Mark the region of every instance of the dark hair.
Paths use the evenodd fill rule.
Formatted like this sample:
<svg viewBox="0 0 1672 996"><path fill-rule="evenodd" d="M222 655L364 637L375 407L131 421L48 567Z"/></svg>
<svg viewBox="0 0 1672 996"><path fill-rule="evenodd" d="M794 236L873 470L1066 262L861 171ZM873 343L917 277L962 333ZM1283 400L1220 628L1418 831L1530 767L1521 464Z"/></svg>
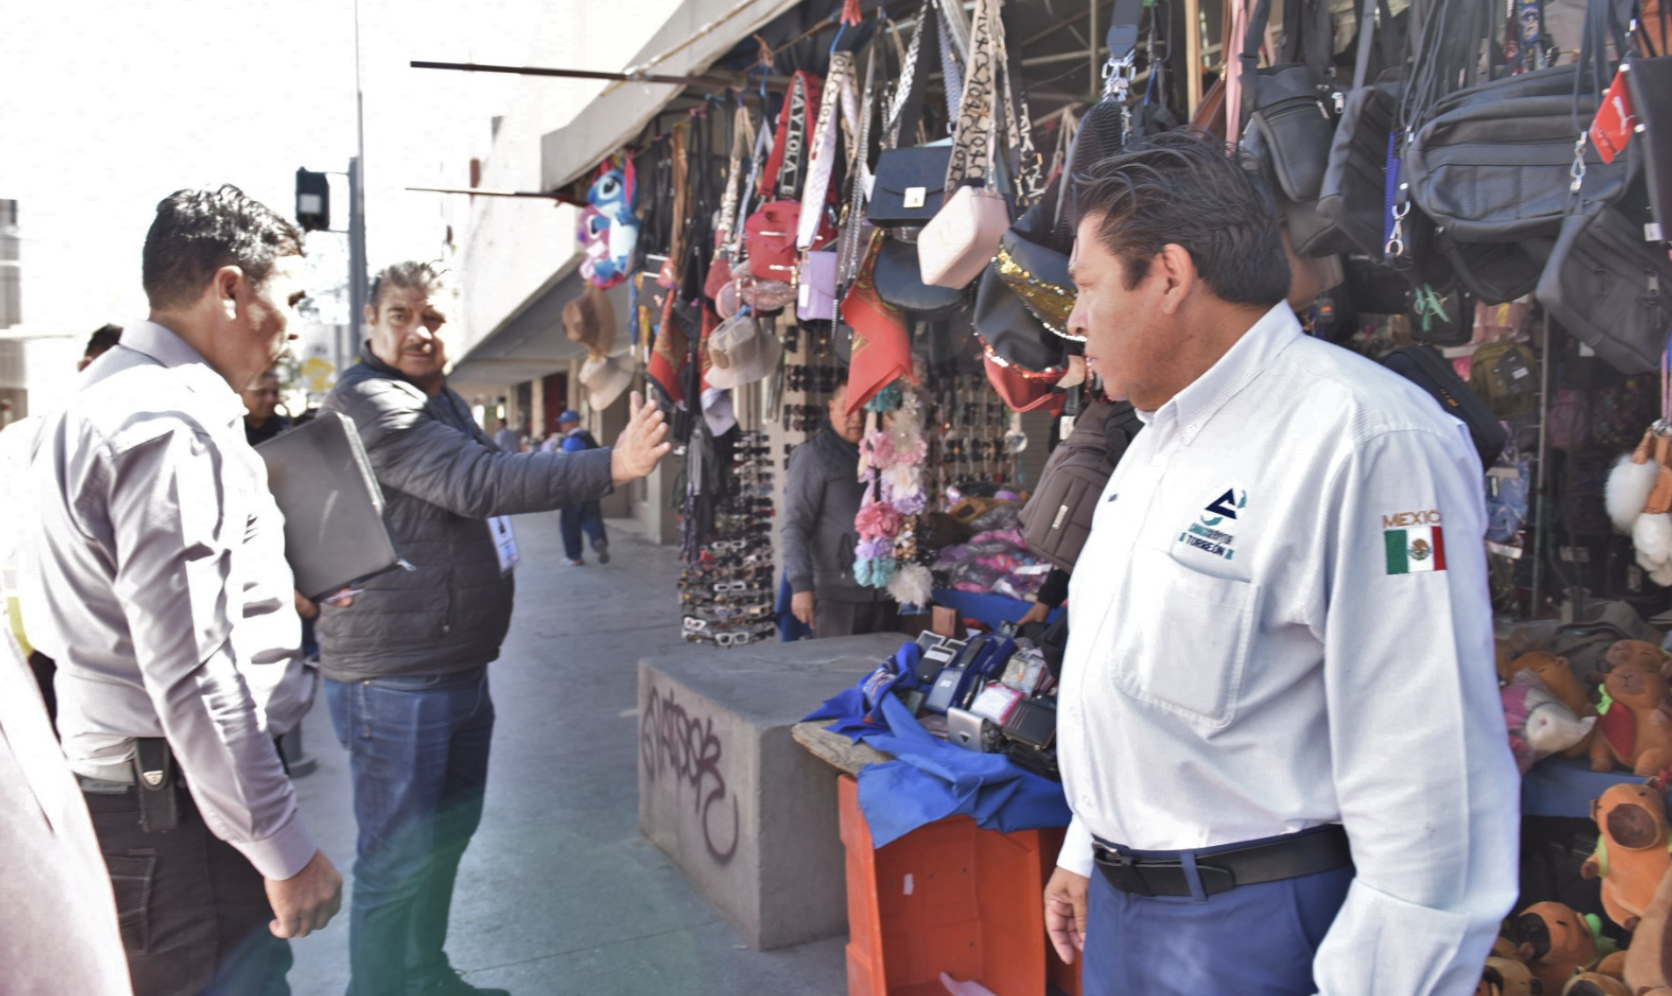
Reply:
<svg viewBox="0 0 1672 996"><path fill-rule="evenodd" d="M178 190L159 203L156 217L147 234L142 255L142 280L153 309L184 307L196 300L219 267L236 264L254 286L266 282L276 258L288 255L305 256L302 234L295 225L230 184L214 190Z"/></svg>
<svg viewBox="0 0 1672 996"><path fill-rule="evenodd" d="M445 284L444 272L431 263L410 260L393 264L379 271L372 280L367 301L375 313L380 306L382 294L387 286L394 286L419 291L427 297L434 296Z"/></svg>
<svg viewBox="0 0 1672 996"><path fill-rule="evenodd" d="M114 324L107 324L92 332L84 352L84 357L91 359L98 357L119 343L124 327Z"/></svg>
<svg viewBox="0 0 1672 996"><path fill-rule="evenodd" d="M1126 288L1135 288L1147 275L1150 262L1169 243L1187 250L1201 278L1218 298L1229 303L1271 305L1287 298L1291 277L1274 205L1267 187L1241 155L1227 156L1223 142L1196 128L1161 133L1090 164L1084 174L1075 177L1077 219L1102 214L1097 236L1105 248L1123 262Z"/></svg>

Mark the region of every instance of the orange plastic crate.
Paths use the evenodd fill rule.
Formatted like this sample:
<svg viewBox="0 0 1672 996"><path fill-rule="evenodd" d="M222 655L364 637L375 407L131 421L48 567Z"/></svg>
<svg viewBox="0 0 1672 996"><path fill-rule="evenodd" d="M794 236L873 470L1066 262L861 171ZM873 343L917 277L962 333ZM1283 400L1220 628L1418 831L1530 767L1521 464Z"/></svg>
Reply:
<svg viewBox="0 0 1672 996"><path fill-rule="evenodd" d="M1032 830L1006 834L980 829L971 818L957 815L920 828L877 850L858 802L856 779L844 774L839 782L840 833L845 846L850 940L846 949L849 996L945 996L938 977L942 971L959 980L976 980L1000 996L1046 996L1046 979L1071 996L1080 996L1078 965L1063 965L1044 934L1042 893L1063 838L1063 830Z"/></svg>

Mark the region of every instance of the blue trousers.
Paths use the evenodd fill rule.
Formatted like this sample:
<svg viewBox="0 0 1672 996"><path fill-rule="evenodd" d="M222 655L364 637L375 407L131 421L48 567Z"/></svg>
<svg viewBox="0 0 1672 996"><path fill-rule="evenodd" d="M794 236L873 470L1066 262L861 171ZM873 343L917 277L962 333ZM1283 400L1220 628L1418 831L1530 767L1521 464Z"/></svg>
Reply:
<svg viewBox="0 0 1672 996"><path fill-rule="evenodd" d="M327 702L338 738L349 751L358 834L350 917L351 996L405 996L409 982L431 978L450 968L444 947L458 865L481 818L494 714L485 668L437 678L380 678L349 683L326 681Z"/></svg>
<svg viewBox="0 0 1672 996"><path fill-rule="evenodd" d="M594 546L605 539L605 529L600 503L595 500L564 506L559 509L559 526L566 557L572 560L582 559L583 552L582 537L583 531Z"/></svg>
<svg viewBox="0 0 1672 996"><path fill-rule="evenodd" d="M1309 996L1317 992L1311 968L1317 949L1344 901L1355 871L1349 867L1293 879L1235 888L1200 901L1187 897L1140 897L1118 891L1095 869L1089 882L1086 936L1082 969L1084 996L1201 996L1208 993L1235 993L1239 996Z"/></svg>

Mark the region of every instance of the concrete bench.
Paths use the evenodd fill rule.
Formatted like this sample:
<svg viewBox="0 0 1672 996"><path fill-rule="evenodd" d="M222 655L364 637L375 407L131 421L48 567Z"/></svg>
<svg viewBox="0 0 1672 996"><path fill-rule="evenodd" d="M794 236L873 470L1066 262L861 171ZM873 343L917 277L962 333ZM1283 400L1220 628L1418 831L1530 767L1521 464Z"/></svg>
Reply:
<svg viewBox="0 0 1672 996"><path fill-rule="evenodd" d="M730 649L694 644L689 650L642 660L638 672L640 738L639 821L640 831L677 864L702 895L759 951L783 947L844 933L847 925L844 850L840 837L835 771L793 741L790 728L826 699L851 686L909 638L891 633L790 643L768 642Z"/></svg>

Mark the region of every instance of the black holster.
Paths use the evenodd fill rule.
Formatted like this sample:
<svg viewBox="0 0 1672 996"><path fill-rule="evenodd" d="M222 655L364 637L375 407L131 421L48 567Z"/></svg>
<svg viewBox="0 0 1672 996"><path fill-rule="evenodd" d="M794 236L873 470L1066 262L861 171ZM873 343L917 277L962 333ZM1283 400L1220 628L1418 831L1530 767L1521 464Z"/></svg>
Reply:
<svg viewBox="0 0 1672 996"><path fill-rule="evenodd" d="M178 770L166 738L137 738L134 760L141 828L150 833L170 832L178 828L180 820L180 806Z"/></svg>

